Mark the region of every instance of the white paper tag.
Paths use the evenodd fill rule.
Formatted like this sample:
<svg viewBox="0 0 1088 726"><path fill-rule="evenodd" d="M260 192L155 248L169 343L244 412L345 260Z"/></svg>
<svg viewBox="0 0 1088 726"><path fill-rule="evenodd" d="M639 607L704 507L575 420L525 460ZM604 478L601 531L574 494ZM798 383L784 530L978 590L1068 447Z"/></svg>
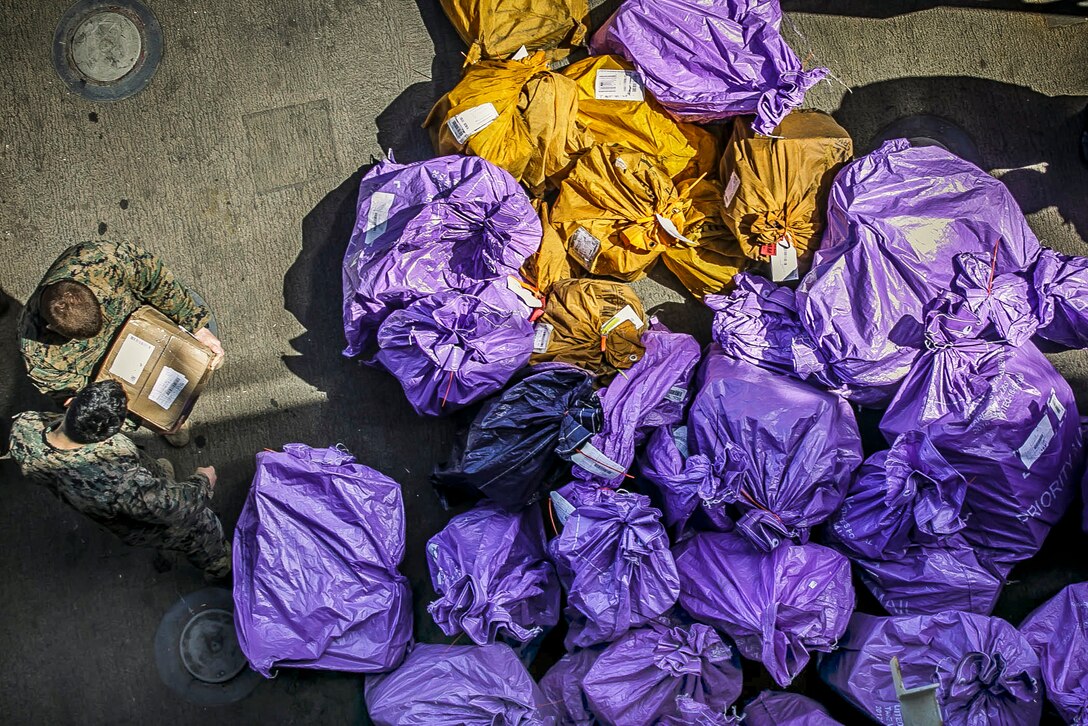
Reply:
<svg viewBox="0 0 1088 726"><path fill-rule="evenodd" d="M135 385L150 358L154 351L154 345L132 334L128 334L112 364L109 370L110 375L115 376L131 385Z"/></svg>
<svg viewBox="0 0 1088 726"><path fill-rule="evenodd" d="M609 458L602 452L587 441L580 448L571 455L570 461L582 469L594 475L608 479L614 479L626 473L626 469L622 466Z"/></svg>
<svg viewBox="0 0 1088 726"><path fill-rule="evenodd" d="M599 69L596 73L594 95L597 100L640 101L645 101L644 90L637 73L633 71L612 69Z"/></svg>
<svg viewBox="0 0 1088 726"><path fill-rule="evenodd" d="M158 405L165 410L170 408L189 382L185 375L167 366L163 366L148 398L152 402Z"/></svg>
<svg viewBox="0 0 1088 726"><path fill-rule="evenodd" d="M694 245L694 242L680 233L678 229L672 221L666 217L655 213L655 217L659 225L671 236L675 239L689 245Z"/></svg>
<svg viewBox="0 0 1088 726"><path fill-rule="evenodd" d="M393 193L379 191L372 194L370 200L370 205L367 215L367 224L365 232L365 244L369 245L386 231L387 223L392 204L396 197Z"/></svg>
<svg viewBox="0 0 1088 726"><path fill-rule="evenodd" d="M796 248L792 243L782 240L777 245L775 254L771 258L771 271L772 281L777 282L791 281L799 278L797 255Z"/></svg>
<svg viewBox="0 0 1088 726"><path fill-rule="evenodd" d="M723 193L723 203L725 207L730 206L734 199L739 188L740 180L735 170L733 171Z"/></svg>
<svg viewBox="0 0 1088 726"><path fill-rule="evenodd" d="M1055 434L1055 430L1048 416L1044 415L1035 428L1017 452L1024 465L1029 469L1047 449Z"/></svg>
<svg viewBox="0 0 1088 726"><path fill-rule="evenodd" d="M512 276L507 276L507 285L510 290L521 299L524 304L533 309L540 308L543 304L540 299L522 285L518 279Z"/></svg>
<svg viewBox="0 0 1088 726"><path fill-rule="evenodd" d="M687 397L687 389L681 386L673 386L665 395L666 400L673 403L681 403L685 401Z"/></svg>
<svg viewBox="0 0 1088 726"><path fill-rule="evenodd" d="M688 431L686 426L677 426L673 432L673 440L676 447L682 458L686 460L689 456Z"/></svg>
<svg viewBox="0 0 1088 726"><path fill-rule="evenodd" d="M1057 418L1060 423L1063 420L1067 409L1064 406L1058 399L1055 392L1052 392L1048 400L1047 405Z"/></svg>
<svg viewBox="0 0 1088 726"><path fill-rule="evenodd" d="M522 45L517 52L512 55L510 59L515 61L522 60L528 57L529 53L525 45Z"/></svg>
<svg viewBox="0 0 1088 726"><path fill-rule="evenodd" d="M554 328L552 325L542 321L538 321L534 326L533 349L533 353L544 353L548 350Z"/></svg>
<svg viewBox="0 0 1088 726"><path fill-rule="evenodd" d="M493 103L488 102L463 111L448 120L447 125L451 133L459 144L463 144L472 136L488 126L498 118L498 113Z"/></svg>
<svg viewBox="0 0 1088 726"><path fill-rule="evenodd" d="M560 525L564 525L571 514L575 511L575 507L561 495L556 491L549 492L549 494L555 513Z"/></svg>
<svg viewBox="0 0 1088 726"><path fill-rule="evenodd" d="M570 240L570 247L575 256L582 261L587 268L591 268L596 257L599 253L601 248L601 241L591 234L584 227L579 227L574 232Z"/></svg>
<svg viewBox="0 0 1088 726"><path fill-rule="evenodd" d="M644 324L638 315L630 305L626 305L602 325L601 333L605 335L617 328L624 322L630 322L637 330L641 330Z"/></svg>

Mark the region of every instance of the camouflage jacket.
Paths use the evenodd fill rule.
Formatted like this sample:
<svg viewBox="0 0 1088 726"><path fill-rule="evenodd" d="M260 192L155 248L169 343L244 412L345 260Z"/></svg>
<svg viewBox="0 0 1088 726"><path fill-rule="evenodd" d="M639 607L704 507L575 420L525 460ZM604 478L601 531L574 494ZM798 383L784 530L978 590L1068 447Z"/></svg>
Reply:
<svg viewBox="0 0 1088 726"><path fill-rule="evenodd" d="M74 395L93 380L98 365L108 351L117 332L129 315L144 304L151 305L186 329L195 332L206 325L210 317L208 309L196 303L159 259L134 243L85 242L67 249L50 268L29 300L18 324L21 351L28 374L36 388L43 393L61 399ZM104 328L94 338L82 340L64 338L47 329L39 310L41 288L63 279L69 279L85 284L94 292L102 307Z"/></svg>
<svg viewBox="0 0 1088 726"><path fill-rule="evenodd" d="M24 476L48 487L65 502L115 533L129 544L139 545L153 542L156 534L171 527L183 526L207 507L212 491L208 478L202 474L195 474L185 481L177 482L168 477L157 461L141 451L129 437L119 434L105 441L72 450L58 449L47 442L44 436L62 422L62 414L26 412L15 416L10 436L10 453L19 465Z"/></svg>

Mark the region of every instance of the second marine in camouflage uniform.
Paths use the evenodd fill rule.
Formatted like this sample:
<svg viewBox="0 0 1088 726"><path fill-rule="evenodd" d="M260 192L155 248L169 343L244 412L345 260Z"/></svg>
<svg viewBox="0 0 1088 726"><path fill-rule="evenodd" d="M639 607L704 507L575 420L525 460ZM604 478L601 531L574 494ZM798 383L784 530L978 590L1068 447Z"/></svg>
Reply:
<svg viewBox="0 0 1088 726"><path fill-rule="evenodd" d="M85 242L68 249L54 262L29 300L18 324L21 352L31 381L40 392L62 400L83 389L94 377L98 365L108 351L117 331L132 312L147 303L192 333L204 327L210 318L209 310L196 302L158 258L135 243ZM99 301L103 320L102 330L90 339L70 339L50 331L40 313L39 302L42 289L60 280L72 280L88 286Z"/></svg>
<svg viewBox="0 0 1088 726"><path fill-rule="evenodd" d="M25 476L47 486L65 502L113 532L129 545L148 546L177 551L186 555L192 564L214 576L222 576L230 571L230 547L218 517L208 506L212 491L209 479L200 472L181 482L174 480L157 461L138 449L133 441L120 433L100 442L69 450L56 448L46 440L46 434L61 424L63 414L27 412L15 417L10 437L10 451Z"/></svg>

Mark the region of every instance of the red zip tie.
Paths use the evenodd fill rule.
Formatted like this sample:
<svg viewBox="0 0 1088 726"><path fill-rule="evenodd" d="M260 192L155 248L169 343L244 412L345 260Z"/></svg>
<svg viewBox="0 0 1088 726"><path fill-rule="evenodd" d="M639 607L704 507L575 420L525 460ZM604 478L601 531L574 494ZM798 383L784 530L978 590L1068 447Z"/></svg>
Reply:
<svg viewBox="0 0 1088 726"><path fill-rule="evenodd" d="M441 401L440 407L444 408L445 405L452 386L454 375L454 371L451 370L447 387Z"/></svg>
<svg viewBox="0 0 1088 726"><path fill-rule="evenodd" d="M1001 239L999 236L995 243L992 255L991 269L987 289L987 297L991 294L996 268L996 256Z"/></svg>
<svg viewBox="0 0 1088 726"><path fill-rule="evenodd" d="M560 535L560 531L556 523L554 512L554 504L551 498L549 496L548 501L548 506L549 518L551 522L552 528L556 535Z"/></svg>

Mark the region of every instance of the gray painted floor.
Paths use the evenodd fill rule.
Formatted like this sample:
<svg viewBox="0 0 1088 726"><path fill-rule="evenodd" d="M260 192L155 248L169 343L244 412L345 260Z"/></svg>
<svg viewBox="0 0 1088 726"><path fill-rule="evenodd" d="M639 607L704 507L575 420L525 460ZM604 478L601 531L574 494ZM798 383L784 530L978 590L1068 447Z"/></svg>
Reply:
<svg viewBox="0 0 1088 726"><path fill-rule="evenodd" d="M51 38L69 0L0 3L3 125L0 164L0 285L11 304L0 325L0 415L28 409L46 405L24 381L13 345L15 315L49 263L67 245L87 238L139 239L197 287L215 307L229 359L196 411L197 444L178 454L149 439L147 448L173 456L180 471L211 463L221 471L214 505L232 525L252 477L254 452L296 440L319 446L342 442L364 461L404 484L410 536L407 571L416 589L419 638L438 636L423 608L430 595L422 544L447 518L430 495L426 474L448 449L452 425L415 417L393 379L341 358L339 263L352 221L359 169L388 148L403 162L431 155L420 124L434 100L457 80L463 48L433 0L153 1L166 38L163 64L145 92L115 104L93 104L69 93L51 68ZM207 710L181 702L158 680L151 645L159 618L179 596L202 587L201 576L181 561L122 546L16 475L9 462L3 462L0 502L0 722L12 724L359 723L364 717L358 678L344 675L286 671L237 705ZM811 92L809 105L832 111L863 147L882 126L908 113L931 112L958 122L973 136L985 165L1006 180L1039 236L1063 252L1088 254L1088 170L1076 155L1078 112L1088 104L1088 23L1056 24L1034 14L938 9L881 20L797 12L792 17L804 38L788 36L804 57L810 52L839 78ZM638 287L647 304L667 322L706 337L708 317L664 273ZM1087 574L1062 560L1056 543L1034 578L1014 587L1006 608L1014 616L1067 579ZM1055 358L1088 409L1088 357L1078 353ZM1062 541L1083 547L1070 528Z"/></svg>

